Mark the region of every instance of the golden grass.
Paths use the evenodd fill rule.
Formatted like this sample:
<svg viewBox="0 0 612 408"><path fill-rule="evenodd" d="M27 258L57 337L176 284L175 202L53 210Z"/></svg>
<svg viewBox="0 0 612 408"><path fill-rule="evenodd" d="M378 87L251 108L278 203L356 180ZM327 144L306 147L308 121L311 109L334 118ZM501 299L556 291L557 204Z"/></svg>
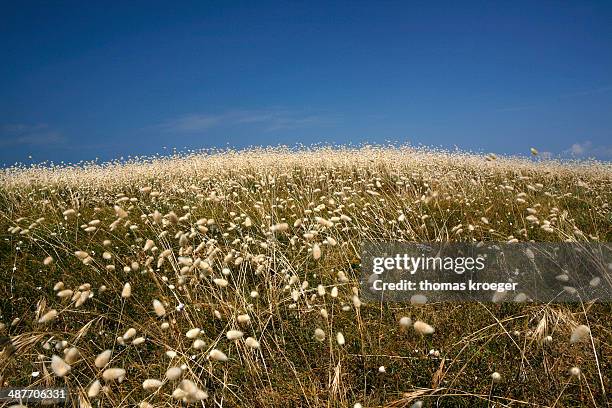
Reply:
<svg viewBox="0 0 612 408"><path fill-rule="evenodd" d="M277 149L213 152L99 165L12 168L0 172L0 279L1 325L0 385L68 386L74 406L175 406L182 401L196 406L387 406L391 407L430 406L606 406L612 368L610 304L561 305L515 304L438 304L414 305L365 303L359 296L359 249L363 240L430 241L610 241L611 235L612 165L598 162L561 162L389 147L300 149ZM53 354L71 367L61 378L50 369ZM56 368L67 368L56 359Z"/></svg>

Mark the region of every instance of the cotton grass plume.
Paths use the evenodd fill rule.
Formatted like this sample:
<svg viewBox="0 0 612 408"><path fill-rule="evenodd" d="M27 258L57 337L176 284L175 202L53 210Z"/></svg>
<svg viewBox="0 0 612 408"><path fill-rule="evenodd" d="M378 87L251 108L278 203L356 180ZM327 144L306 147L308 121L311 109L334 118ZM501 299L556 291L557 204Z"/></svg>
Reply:
<svg viewBox="0 0 612 408"><path fill-rule="evenodd" d="M240 339L243 335L243 332L238 330L231 330L226 333L227 340L236 340Z"/></svg>
<svg viewBox="0 0 612 408"><path fill-rule="evenodd" d="M165 374L165 376L168 380L173 381L174 381L180 378L183 372L183 370L179 367L171 367L169 368L168 368Z"/></svg>
<svg viewBox="0 0 612 408"><path fill-rule="evenodd" d="M312 255L315 260L317 260L321 258L321 250L319 245L317 244L315 244L312 249Z"/></svg>
<svg viewBox="0 0 612 408"><path fill-rule="evenodd" d="M214 349L210 351L209 355L210 359L217 361L226 362L228 359L227 355L221 351L217 349Z"/></svg>
<svg viewBox="0 0 612 408"><path fill-rule="evenodd" d="M428 335L434 333L435 329L430 325L424 322L419 320L419 321L414 322L413 327L416 332L422 335Z"/></svg>
<svg viewBox="0 0 612 408"><path fill-rule="evenodd" d="M106 350L98 354L98 355L95 360L94 363L97 368L102 368L107 365L110 360L112 354L112 350Z"/></svg>
<svg viewBox="0 0 612 408"><path fill-rule="evenodd" d="M126 299L130 297L132 293L132 289L130 283L128 282L129 283L125 283L122 290L121 297Z"/></svg>
<svg viewBox="0 0 612 408"><path fill-rule="evenodd" d="M253 349L258 349L261 347L259 341L252 337L247 337L245 341L245 344L249 347Z"/></svg>
<svg viewBox="0 0 612 408"><path fill-rule="evenodd" d="M51 322L52 321L58 316L58 312L54 309L50 310L41 317L39 317L41 318L37 321L42 324Z"/></svg>
<svg viewBox="0 0 612 408"><path fill-rule="evenodd" d="M409 318L411 317L404 316L400 318L399 323L400 327L405 328L403 329L410 327L412 324L412 320Z"/></svg>
<svg viewBox="0 0 612 408"><path fill-rule="evenodd" d="M186 337L189 339L194 339L198 336L200 335L201 331L199 328L193 328L186 332Z"/></svg>
<svg viewBox="0 0 612 408"><path fill-rule="evenodd" d="M87 395L90 399L94 399L95 398L99 395L101 388L101 384L99 380L95 380L89 387L88 390Z"/></svg>
<svg viewBox="0 0 612 408"><path fill-rule="evenodd" d="M163 384L163 382L157 379L151 379L151 378L143 381L142 385L143 389L144 389L148 391L153 391L159 389Z"/></svg>
<svg viewBox="0 0 612 408"><path fill-rule="evenodd" d="M590 329L588 326L584 325L578 325L572 332L570 339L570 344L578 343L579 342L583 341L589 337L590 333Z"/></svg>
<svg viewBox="0 0 612 408"><path fill-rule="evenodd" d="M67 363L60 357L56 355L53 355L51 361L51 366L52 370L56 376L61 377L63 377L69 373L71 369L71 366Z"/></svg>
<svg viewBox="0 0 612 408"><path fill-rule="evenodd" d="M122 382L125 377L126 372L125 369L121 368L108 368L103 372L102 377L106 382L110 382L115 381Z"/></svg>
<svg viewBox="0 0 612 408"><path fill-rule="evenodd" d="M326 336L324 331L322 329L318 328L316 328L314 334L315 338L320 342L324 341Z"/></svg>
<svg viewBox="0 0 612 408"><path fill-rule="evenodd" d="M163 317L166 313L165 307L163 305L159 300L155 299L153 301L153 307L155 312L158 317Z"/></svg>

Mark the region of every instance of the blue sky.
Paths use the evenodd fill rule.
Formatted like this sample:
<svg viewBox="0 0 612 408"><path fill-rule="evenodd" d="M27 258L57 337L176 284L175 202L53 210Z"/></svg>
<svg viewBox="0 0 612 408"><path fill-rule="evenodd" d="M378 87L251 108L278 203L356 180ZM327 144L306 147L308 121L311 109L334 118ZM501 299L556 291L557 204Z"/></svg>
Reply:
<svg viewBox="0 0 612 408"><path fill-rule="evenodd" d="M57 161L102 160L188 148L311 143L383 143L387 140L486 152L525 154L531 146L555 154L612 160L612 3L607 1L521 2L238 2L97 2L23 2L3 3L0 22L0 162L5 165L20 161Z"/></svg>

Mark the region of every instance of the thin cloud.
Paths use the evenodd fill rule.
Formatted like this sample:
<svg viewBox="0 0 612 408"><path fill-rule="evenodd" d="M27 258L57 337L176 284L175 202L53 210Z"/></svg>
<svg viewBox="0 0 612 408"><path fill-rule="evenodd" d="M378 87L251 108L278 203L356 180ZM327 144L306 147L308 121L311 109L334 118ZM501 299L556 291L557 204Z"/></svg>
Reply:
<svg viewBox="0 0 612 408"><path fill-rule="evenodd" d="M612 92L612 85L607 85L596 88L580 91L562 94L557 97L561 99L576 98L602 94ZM534 104L504 107L496 109L497 112L513 112L531 110L536 109L540 107L544 107L543 102L539 102L541 103Z"/></svg>
<svg viewBox="0 0 612 408"><path fill-rule="evenodd" d="M612 85L607 85L609 86L604 86L597 88L576 92L571 93L563 95L563 97L576 97L594 95L610 92L612 92Z"/></svg>
<svg viewBox="0 0 612 408"><path fill-rule="evenodd" d="M522 111L529 110L537 108L537 106L535 105L525 105L523 106L516 106L501 108L497 109L498 112L509 112Z"/></svg>
<svg viewBox="0 0 612 408"><path fill-rule="evenodd" d="M61 132L50 128L47 124L8 124L0 126L0 146L6 147L19 145L36 146L41 146L61 144L67 141Z"/></svg>
<svg viewBox="0 0 612 408"><path fill-rule="evenodd" d="M294 129L315 126L319 126L335 122L336 118L330 115L316 114L310 114L282 109L268 109L266 110L239 110L229 111L218 114L197 113L180 116L154 126L156 128L165 132L178 133L194 133L203 132L215 127L234 127L247 126L256 127L265 132L269 132Z"/></svg>
<svg viewBox="0 0 612 408"><path fill-rule="evenodd" d="M222 117L218 116L198 114L191 114L179 117L157 125L156 127L164 131L182 133L199 132L210 128L218 124Z"/></svg>

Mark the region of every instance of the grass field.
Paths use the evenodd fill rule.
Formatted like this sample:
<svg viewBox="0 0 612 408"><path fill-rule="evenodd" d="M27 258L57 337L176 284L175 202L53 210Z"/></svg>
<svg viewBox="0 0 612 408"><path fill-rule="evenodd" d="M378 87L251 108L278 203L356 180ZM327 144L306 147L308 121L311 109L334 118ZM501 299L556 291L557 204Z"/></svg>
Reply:
<svg viewBox="0 0 612 408"><path fill-rule="evenodd" d="M424 241L487 241L516 242L609 241L612 237L612 164L595 162L572 163L386 147L293 150L275 149L215 152L96 165L14 168L0 172L0 302L1 306L0 385L8 386L68 387L73 407L163 407L189 403L194 406L295 407L493 407L605 407L610 401L612 369L612 307L609 303L565 304L512 304L446 303L422 305L366 303L359 294L360 246L365 240ZM424 335L410 322L423 321L436 331Z"/></svg>

